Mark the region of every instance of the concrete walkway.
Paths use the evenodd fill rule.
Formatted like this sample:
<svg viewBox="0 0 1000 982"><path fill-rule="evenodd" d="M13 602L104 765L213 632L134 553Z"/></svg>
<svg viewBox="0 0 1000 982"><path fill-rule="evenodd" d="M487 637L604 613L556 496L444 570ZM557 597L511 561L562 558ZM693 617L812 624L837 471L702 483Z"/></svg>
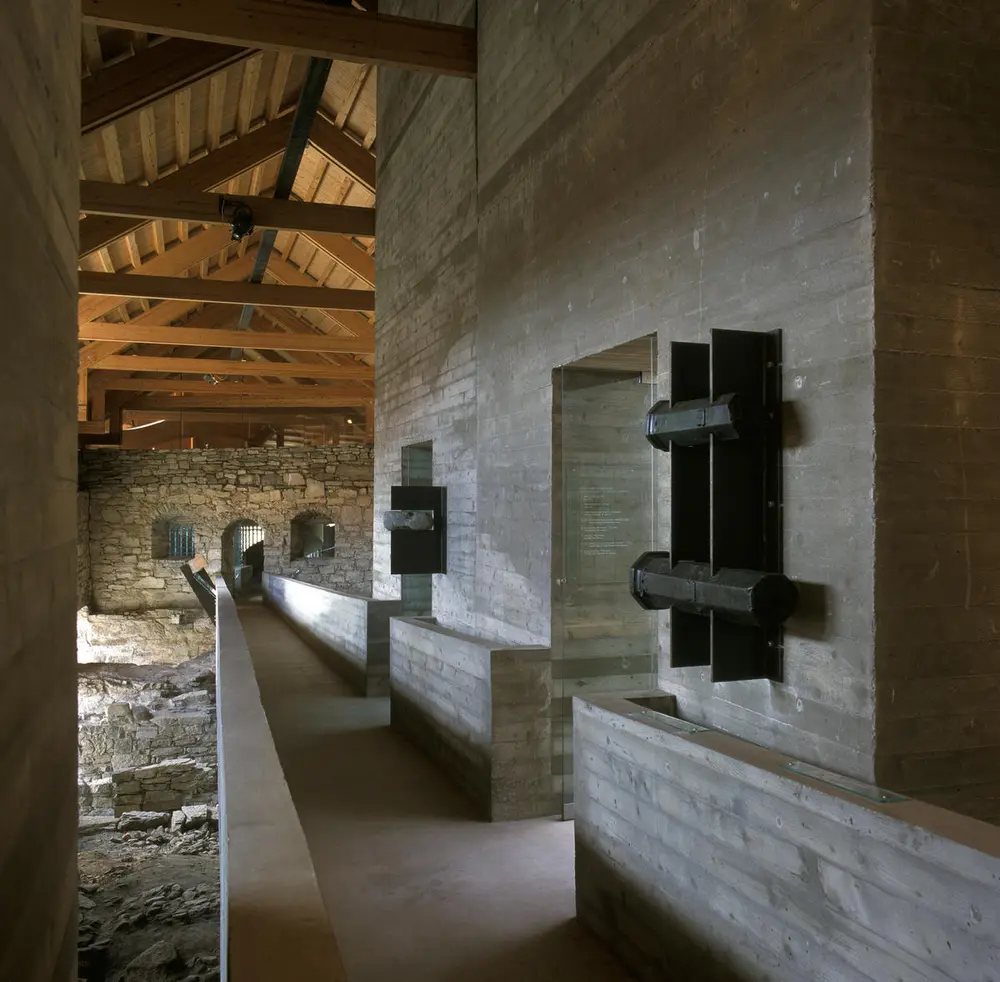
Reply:
<svg viewBox="0 0 1000 982"><path fill-rule="evenodd" d="M469 806L424 756L388 729L388 699L361 699L324 667L311 650L270 611L255 604L240 607L240 617L254 662L264 706L314 860L320 884L339 941L350 982L548 982L564 977L579 982L625 982L629 977L608 952L574 921L572 824L549 820L494 824L476 820Z"/></svg>

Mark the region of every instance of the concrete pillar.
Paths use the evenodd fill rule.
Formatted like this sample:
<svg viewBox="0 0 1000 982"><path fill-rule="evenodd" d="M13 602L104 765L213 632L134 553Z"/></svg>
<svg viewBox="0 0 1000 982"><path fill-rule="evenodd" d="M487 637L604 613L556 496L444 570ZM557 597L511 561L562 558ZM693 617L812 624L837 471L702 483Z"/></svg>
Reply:
<svg viewBox="0 0 1000 982"><path fill-rule="evenodd" d="M0 740L0 771L4 776L0 826L0 909L5 912L0 938L0 979L68 982L76 977L76 714L75 605L77 350L76 334L80 83L80 16L78 4L67 0L37 0L0 6L0 63L4 67L0 94L0 194L4 246L0 272L3 322L0 328L0 363L5 374L0 389Z"/></svg>
<svg viewBox="0 0 1000 982"><path fill-rule="evenodd" d="M947 6L932 0L882 0L875 4L873 120L876 223L875 355L876 359L876 778L887 786L979 818L1000 822L1000 488L1000 261L996 243L1000 217L997 163L1000 146L1000 113L993 95L1000 80L1000 13L989 0Z"/></svg>

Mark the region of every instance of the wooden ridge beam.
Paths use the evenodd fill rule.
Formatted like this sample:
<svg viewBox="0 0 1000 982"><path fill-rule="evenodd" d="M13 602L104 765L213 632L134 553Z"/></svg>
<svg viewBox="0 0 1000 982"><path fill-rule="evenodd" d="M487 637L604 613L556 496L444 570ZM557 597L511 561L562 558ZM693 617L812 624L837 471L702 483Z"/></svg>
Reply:
<svg viewBox="0 0 1000 982"><path fill-rule="evenodd" d="M81 83L81 131L85 134L112 123L165 97L244 60L254 53L253 49L209 43L183 38L172 38L147 48L120 62L104 67L101 71L84 78Z"/></svg>
<svg viewBox="0 0 1000 982"><path fill-rule="evenodd" d="M373 344L365 340L312 333L306 334L289 333L282 331L243 331L209 328L156 326L131 323L120 324L90 323L79 325L80 340L111 342L122 344L159 344L177 347L189 346L208 347L242 347L256 350L297 351L336 354L372 354ZM302 329L306 331L310 326L302 322Z"/></svg>
<svg viewBox="0 0 1000 982"><path fill-rule="evenodd" d="M212 303L325 309L343 311L374 311L374 291L327 288L316 285L306 287L235 282L231 283L194 278L80 271L78 289L81 294L189 301L193 303Z"/></svg>
<svg viewBox="0 0 1000 982"><path fill-rule="evenodd" d="M236 376L263 375L275 378L330 379L374 381L374 369L368 365L308 364L269 361L242 361L227 359L192 358L178 357L148 357L140 355L115 355L104 359L100 368L105 371L144 372L157 372L203 376L207 374Z"/></svg>
<svg viewBox="0 0 1000 982"><path fill-rule="evenodd" d="M339 127L320 112L314 120L310 133L310 143L324 156L372 193L376 192L376 157L372 152L354 140Z"/></svg>
<svg viewBox="0 0 1000 982"><path fill-rule="evenodd" d="M237 45L287 51L316 58L369 63L471 78L476 76L476 33L469 28L369 13L295 0L164 0L82 0L83 20L100 25Z"/></svg>
<svg viewBox="0 0 1000 982"><path fill-rule="evenodd" d="M93 181L80 181L80 210L88 214L117 215L149 220L170 219L202 224L229 225L231 219L220 214L220 194L195 191L178 191L156 185L146 187ZM255 227L345 235L373 236L375 232L375 212L373 208L284 200L256 196L226 195L226 199L242 202L251 208Z"/></svg>
<svg viewBox="0 0 1000 982"><path fill-rule="evenodd" d="M274 120L156 181L157 189L206 191L217 187L284 151L291 125L291 116L287 115ZM79 254L82 258L147 224L143 219L96 215L80 221L80 241Z"/></svg>

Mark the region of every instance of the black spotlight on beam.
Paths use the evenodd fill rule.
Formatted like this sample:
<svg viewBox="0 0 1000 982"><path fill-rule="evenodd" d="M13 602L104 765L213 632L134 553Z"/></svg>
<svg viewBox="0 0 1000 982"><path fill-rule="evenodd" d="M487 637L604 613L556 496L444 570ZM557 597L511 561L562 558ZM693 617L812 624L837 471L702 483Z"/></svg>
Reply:
<svg viewBox="0 0 1000 982"><path fill-rule="evenodd" d="M249 205L237 199L232 199L220 194L219 201L220 215L229 222L233 242L239 241L253 233L255 227L253 212Z"/></svg>

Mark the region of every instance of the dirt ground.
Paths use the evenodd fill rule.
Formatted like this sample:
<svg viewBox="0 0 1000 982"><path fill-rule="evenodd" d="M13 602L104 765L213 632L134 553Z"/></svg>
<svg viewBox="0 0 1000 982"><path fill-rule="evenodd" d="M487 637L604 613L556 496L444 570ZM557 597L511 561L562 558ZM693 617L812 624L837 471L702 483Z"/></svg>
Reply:
<svg viewBox="0 0 1000 982"><path fill-rule="evenodd" d="M219 982L219 868L217 831L206 827L195 831L171 833L164 829L145 832L119 832L111 829L81 830L79 845L80 900L79 978L85 982Z"/></svg>

